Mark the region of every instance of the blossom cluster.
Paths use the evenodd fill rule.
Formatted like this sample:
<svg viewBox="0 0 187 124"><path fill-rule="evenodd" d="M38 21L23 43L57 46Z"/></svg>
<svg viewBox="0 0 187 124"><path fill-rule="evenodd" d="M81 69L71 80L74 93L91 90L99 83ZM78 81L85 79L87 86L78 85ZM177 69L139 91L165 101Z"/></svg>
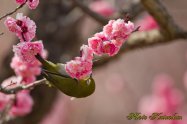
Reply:
<svg viewBox="0 0 187 124"><path fill-rule="evenodd" d="M88 39L88 43L91 48L93 49L94 53L95 54L100 56L104 54L108 54L109 56L113 56L117 54L119 50L122 45L127 39L129 36L134 30L134 24L131 22L130 21L126 22L122 19L117 19L119 20L110 20L108 24L104 26L103 31L94 35L94 37Z"/></svg>
<svg viewBox="0 0 187 124"><path fill-rule="evenodd" d="M37 76L41 73L41 63L37 60L35 56L39 55L44 58L46 57L46 53L44 49L43 42L41 41L33 41L36 35L36 26L35 22L28 17L23 15L22 13L18 13L16 17L17 18L7 17L4 23L7 28L19 38L20 42L16 45L13 46L14 57L13 57L10 65L17 76L11 77L3 82L2 85L3 88L12 87L19 85L23 85L31 83L35 81ZM73 78L80 80L89 78L92 73L92 70L94 55L100 56L106 54L110 56L113 56L117 54L123 44L134 30L134 25L132 22L123 20L122 18L117 20L111 20L108 24L104 26L102 32L96 34L92 37L88 39L88 45L82 45L80 49L80 56L75 58L75 59L70 61L65 64L65 69L68 75L69 75ZM29 91L23 91L16 93L16 99L9 113L10 117L22 116L29 113L31 110L33 105L33 101L30 95L29 96ZM4 110L7 103L9 103L13 96L11 95L6 95L0 92L0 111ZM28 4L29 8L34 9L38 6L39 0L15 0L19 4Z"/></svg>
<svg viewBox="0 0 187 124"><path fill-rule="evenodd" d="M76 57L75 59L70 61L66 63L65 68L67 73L73 78L80 79L84 79L88 77L92 72L92 66L93 52L91 48L86 45L83 45L81 48L81 55L80 57Z"/></svg>
<svg viewBox="0 0 187 124"><path fill-rule="evenodd" d="M5 20L5 24L9 30L10 31L16 34L20 40L20 43L16 44L18 45L13 46L13 50L15 54L13 58L12 57L11 68L15 70L16 75L22 78L22 83L31 83L36 80L36 76L40 74L41 70L40 65L41 67L41 63L35 58L35 55L40 54L41 56L45 56L45 53L42 41L32 41L35 36L36 30L36 26L34 22L29 17L23 16L23 14L22 13L18 13L16 19L9 17Z"/></svg>
<svg viewBox="0 0 187 124"><path fill-rule="evenodd" d="M15 33L18 38L20 39L20 43L16 44L18 45L13 46L14 56L12 59L10 66L14 71L16 75L9 78L5 80L1 83L1 87L4 88L13 88L19 85L25 85L31 83L35 81L37 76L41 73L41 64L35 57L35 55L39 54L43 57L46 57L46 53L44 49L42 41L31 41L35 38L36 30L36 26L35 22L30 19L29 17L25 16L24 17L22 13L18 13L15 19L11 17L6 17L8 18L4 21L5 25L9 30L11 32ZM13 100L13 104L12 104L10 109L8 112L9 117L12 118L19 116L23 116L31 112L33 104L34 103L29 90L23 90L13 95L8 95L1 93L0 94L0 112L5 110L7 105L11 103ZM15 1L19 4L25 4L25 3L30 7L28 8L34 9L38 6L39 2L39 0L17 0Z"/></svg>
<svg viewBox="0 0 187 124"><path fill-rule="evenodd" d="M179 113L177 112L183 113L179 110L181 110L184 96L183 95L178 89L174 88L173 84L173 80L168 76L166 74L162 74L155 78L154 82L153 83L153 92L152 94L148 96L143 98L140 102L139 107L139 111L144 114L149 115L151 115L156 112L161 113L164 115L169 116L173 115L175 113ZM140 122L143 124L160 124L164 123L171 124L184 124L185 120L185 116L183 114L183 120L157 120L159 119L152 120L148 119Z"/></svg>
<svg viewBox="0 0 187 124"><path fill-rule="evenodd" d="M109 56L113 56L117 54L120 49L120 48L125 41L126 41L129 36L134 30L134 24L131 22L130 21L126 22L122 19L117 19L119 20L110 20L108 24L104 26L103 31L99 33L97 33L92 37L88 39L88 45L83 45L81 48L81 57L76 57L75 60L72 60L66 63L65 68L67 73L73 78L80 79L84 79L88 77L89 77L92 72L93 58L93 54L100 56L104 54L108 54Z"/></svg>
<svg viewBox="0 0 187 124"><path fill-rule="evenodd" d="M8 115L9 113L9 118L14 118L18 116L23 116L31 112L33 104L34 103L32 97L30 95L30 91L26 90L22 90L24 91L18 92L15 96L15 98L14 99L14 95L8 95L1 93L0 94L0 112L6 109L6 105L10 104L12 100L14 101L10 109ZM20 77L13 76L9 78L2 82L2 87L4 88L13 87L19 85L20 82L21 84L21 80Z"/></svg>

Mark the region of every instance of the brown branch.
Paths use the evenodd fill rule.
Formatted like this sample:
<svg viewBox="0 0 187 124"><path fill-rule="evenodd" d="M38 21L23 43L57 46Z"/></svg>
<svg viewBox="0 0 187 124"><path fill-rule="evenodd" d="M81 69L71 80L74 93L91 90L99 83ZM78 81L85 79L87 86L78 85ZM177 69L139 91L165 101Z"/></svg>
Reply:
<svg viewBox="0 0 187 124"><path fill-rule="evenodd" d="M42 79L40 80L39 80L27 85L20 85L13 88L2 88L4 87L0 86L0 92L4 93L5 94L14 94L22 90L26 90L34 88L36 86L46 83L47 80L46 79Z"/></svg>
<svg viewBox="0 0 187 124"><path fill-rule="evenodd" d="M109 18L104 17L93 11L83 3L79 0L72 0L74 4L78 7L85 13L94 19L98 22L104 25L108 23L109 19ZM137 16L142 12L144 11L144 9L141 4L137 3L138 4L133 4L132 6L127 9L122 10L117 14L113 17L112 18L116 19L120 18L124 18L125 15L128 14L130 15L131 19L133 19Z"/></svg>
<svg viewBox="0 0 187 124"><path fill-rule="evenodd" d="M161 0L141 0L142 3L146 10L153 16L160 26L161 29L166 32L169 37L175 37L182 33L183 32L181 28L179 28L179 26L175 23L173 19L170 15L166 9L160 1Z"/></svg>
<svg viewBox="0 0 187 124"><path fill-rule="evenodd" d="M0 36L5 34L3 33L3 31L1 34L0 32Z"/></svg>
<svg viewBox="0 0 187 124"><path fill-rule="evenodd" d="M98 14L90 9L79 0L72 0L74 4L78 7L85 13L94 19L98 22L104 25L105 24L107 24L109 19L106 18Z"/></svg>
<svg viewBox="0 0 187 124"><path fill-rule="evenodd" d="M145 10L141 3L139 2L137 3L133 3L130 7L122 9L123 10L120 10L119 14L121 15L117 15L116 17L113 17L117 19L120 18L124 18L124 15L129 14L130 16L130 20L134 20L138 15L145 11Z"/></svg>
<svg viewBox="0 0 187 124"><path fill-rule="evenodd" d="M151 30L153 31L143 32L137 32L133 33L122 47L118 54L116 56L112 57L104 56L98 57L96 58L100 60L95 62L94 63L94 67L97 67L107 63L115 58L116 58L123 54L121 53L127 52L132 50L137 49L159 45L169 43L176 41L178 41L175 39L184 38L183 36L186 35L187 37L187 32L183 32L177 36L173 38L167 37L166 36L161 30Z"/></svg>
<svg viewBox="0 0 187 124"><path fill-rule="evenodd" d="M135 49L139 48L148 47L155 45L167 43L171 43L172 41L176 41L176 39L186 39L187 37L187 32L182 30L179 26L175 24L174 20L172 18L168 13L164 6L163 6L159 0L141 0L142 3L149 13L153 16L160 26L161 29L160 30L156 30L145 32L138 32L134 33L129 37L128 41L124 44L119 53L116 57L120 55L121 53L129 51ZM115 57L110 57L102 56L104 57L99 57L100 59L101 60L94 63L94 64L96 67L102 65L107 62L108 62L114 58Z"/></svg>
<svg viewBox="0 0 187 124"><path fill-rule="evenodd" d="M20 9L26 4L27 0L24 2L26 3L24 3L19 6L14 10L0 17L0 21L1 20L5 18L8 16L12 15L13 14L19 10Z"/></svg>

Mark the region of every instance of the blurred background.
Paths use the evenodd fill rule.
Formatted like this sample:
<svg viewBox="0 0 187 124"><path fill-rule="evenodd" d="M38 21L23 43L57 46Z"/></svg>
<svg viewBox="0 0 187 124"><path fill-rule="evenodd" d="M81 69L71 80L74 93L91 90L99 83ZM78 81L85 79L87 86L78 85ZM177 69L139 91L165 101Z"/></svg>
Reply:
<svg viewBox="0 0 187 124"><path fill-rule="evenodd" d="M9 123L12 124L93 124L131 124L140 123L137 121L129 120L125 117L130 113L138 111L140 102L143 98L149 94L152 94L153 81L155 77L163 73L169 75L174 81L174 88L178 89L184 94L184 105L180 108L186 112L186 106L187 101L186 96L187 88L185 85L185 73L187 70L187 43L181 40L178 42L174 42L169 44L141 49L136 50L125 53L119 57L114 59L108 63L102 65L95 68L93 73L96 83L96 90L94 94L86 98L70 100L70 98L53 88L50 88L46 86L38 86L31 92L35 102L32 113L25 117L19 118ZM22 8L19 12L22 12L31 17L37 24L37 39L43 40L45 47L49 53L49 57L48 59L54 62L65 62L70 60L79 54L79 49L82 44L87 44L87 39L97 32L101 30L103 25L99 23L84 13L69 0L40 0L40 6L35 10L31 11L26 7ZM141 26L142 22L140 20L146 21L147 14L139 3L139 0L102 0L108 3L106 4L95 4L100 0L81 0L89 7L103 16L111 17L111 18L121 11L122 15L126 10L133 11L134 5L139 5L141 12L135 13L132 21ZM4 31L4 35L0 36L0 69L0 80L2 81L15 73L10 69L9 64L13 55L12 49L12 45L17 43L18 39L6 29L2 20L0 23L0 33ZM186 9L187 1L185 0L162 0L162 1L178 25L187 30L187 7ZM0 16L12 10L17 6L14 0L1 0L0 8ZM110 11L102 12L102 8L106 9L110 8ZM149 104L146 108L150 108ZM154 28L159 28L155 26Z"/></svg>

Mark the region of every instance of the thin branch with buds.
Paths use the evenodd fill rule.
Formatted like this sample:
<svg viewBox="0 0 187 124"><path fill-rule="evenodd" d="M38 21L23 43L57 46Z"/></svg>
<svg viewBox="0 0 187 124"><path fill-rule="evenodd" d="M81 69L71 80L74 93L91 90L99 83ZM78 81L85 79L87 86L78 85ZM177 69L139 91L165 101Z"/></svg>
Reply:
<svg viewBox="0 0 187 124"><path fill-rule="evenodd" d="M0 17L0 21L1 20L7 17L8 16L9 16L15 13L20 9L26 4L27 0L24 2L26 3L24 3L19 6L14 10Z"/></svg>
<svg viewBox="0 0 187 124"><path fill-rule="evenodd" d="M39 80L27 85L20 85L13 88L2 88L4 87L0 86L0 92L4 93L5 94L15 94L20 91L23 90L29 90L35 87L36 86L43 84L45 84L47 80L46 79L42 79L40 80Z"/></svg>
<svg viewBox="0 0 187 124"><path fill-rule="evenodd" d="M1 34L0 32L0 36L5 34L3 33L3 31Z"/></svg>

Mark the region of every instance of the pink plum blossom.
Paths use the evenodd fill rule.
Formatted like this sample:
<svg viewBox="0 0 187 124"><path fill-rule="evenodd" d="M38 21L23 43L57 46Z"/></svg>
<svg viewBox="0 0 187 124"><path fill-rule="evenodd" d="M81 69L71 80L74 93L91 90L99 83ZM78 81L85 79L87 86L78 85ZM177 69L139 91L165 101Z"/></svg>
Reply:
<svg viewBox="0 0 187 124"><path fill-rule="evenodd" d="M83 61L92 61L93 57L93 51L90 47L86 45L82 45L80 51L81 49L81 57Z"/></svg>
<svg viewBox="0 0 187 124"><path fill-rule="evenodd" d="M119 20L110 20L108 24L104 26L103 31L99 33L97 33L92 37L88 39L88 43L89 47L93 49L94 54L99 55L99 56L104 54L108 54L109 56L113 56L117 54L120 49L120 48L122 45L127 39L131 33L135 30L134 25L131 21L126 22L122 19L117 19Z"/></svg>
<svg viewBox="0 0 187 124"><path fill-rule="evenodd" d="M38 7L39 1L40 0L16 0L16 3L20 4L24 4L26 1L26 3L30 9L36 9L37 5Z"/></svg>
<svg viewBox="0 0 187 124"><path fill-rule="evenodd" d="M80 57L76 57L75 60L72 60L66 63L65 68L67 73L73 78L80 79L84 79L88 77L89 77L92 72L92 62L88 61L81 60L83 59Z"/></svg>
<svg viewBox="0 0 187 124"><path fill-rule="evenodd" d="M5 19L5 24L9 30L10 31L14 33L16 33L16 34L20 40L20 41L24 42L22 41L31 41L35 36L36 30L36 26L34 22L35 21L32 21L29 17L23 16L23 14L22 13L18 13L16 17L16 19L15 19L11 17L7 17L6 21Z"/></svg>
<svg viewBox="0 0 187 124"><path fill-rule="evenodd" d="M160 74L159 76L155 78L153 84L154 84L153 91L154 94L160 97L162 97L166 99L168 111L175 111L179 108L178 107L182 105L184 97L183 95L178 89L174 88L173 84L175 83L173 81L168 75L164 74Z"/></svg>
<svg viewBox="0 0 187 124"><path fill-rule="evenodd" d="M35 57L35 55L39 54L42 55L43 50L44 52L43 45L42 41L36 41L34 42L22 42L18 44L15 46L13 46L13 50L15 53L23 62L32 63L38 62L38 61Z"/></svg>
<svg viewBox="0 0 187 124"><path fill-rule="evenodd" d="M9 97L6 95L2 93L0 93L0 112L3 110L9 101Z"/></svg>
<svg viewBox="0 0 187 124"><path fill-rule="evenodd" d="M38 7L39 1L40 0L28 0L27 5L28 5L30 9L36 9L37 5Z"/></svg>
<svg viewBox="0 0 187 124"><path fill-rule="evenodd" d="M27 1L25 0L16 0L16 3L21 4L23 4Z"/></svg>
<svg viewBox="0 0 187 124"><path fill-rule="evenodd" d="M95 1L90 4L90 9L97 13L103 15L101 16L106 16L106 17L110 16L114 14L116 10L115 9L109 2L102 0L98 1Z"/></svg>
<svg viewBox="0 0 187 124"><path fill-rule="evenodd" d="M164 74L162 74L155 78L155 79L153 83L153 93L146 97L142 98L139 104L139 110L140 112L149 116L156 112L159 113L163 113L163 115L167 115L168 116L173 114L179 112L182 107L183 99L183 95L178 89L174 88L173 84L173 80L168 76ZM171 124L182 124L185 122L181 120L180 121L172 120L164 120L164 122L161 120L151 120L151 121L148 119L149 120L141 121L141 124L160 124L164 123Z"/></svg>
<svg viewBox="0 0 187 124"><path fill-rule="evenodd" d="M23 116L24 116L32 111L33 101L32 97L30 96L29 91L22 91L16 94L16 98L15 102L10 111L11 112L9 112L12 117Z"/></svg>
<svg viewBox="0 0 187 124"><path fill-rule="evenodd" d="M72 60L66 63L65 66L66 72L73 78L80 79L84 79L88 77L89 77L92 72L92 68L93 62L92 63L93 57L93 50L87 45L82 45L80 49L80 53L81 53L80 57L76 57L75 60Z"/></svg>
<svg viewBox="0 0 187 124"><path fill-rule="evenodd" d="M122 46L117 46L117 44L113 41L115 41L117 40L112 40L112 41L108 40L102 32L100 33L95 34L95 36L91 38L88 39L88 43L89 47L93 49L93 51L96 55L109 54L107 55L112 56L116 54L118 54L116 53L120 50L118 49Z"/></svg>
<svg viewBox="0 0 187 124"><path fill-rule="evenodd" d="M133 23L129 21L127 22L126 22L122 19L117 19L116 21L114 20L109 21L109 23L108 24L104 26L103 31L107 38L108 37L110 39L116 39L120 38L125 40L124 41L128 38L128 36L133 32L135 28Z"/></svg>
<svg viewBox="0 0 187 124"><path fill-rule="evenodd" d="M23 62L19 57L15 55L12 59L11 64L10 63L12 70L13 68L17 76L21 76L22 78L22 83L31 83L36 80L36 77L34 76L38 76L41 72L41 63L38 62L32 63Z"/></svg>
<svg viewBox="0 0 187 124"><path fill-rule="evenodd" d="M102 45L103 40L100 38L95 36L93 37L88 39L88 44L90 48L92 48L94 53L98 55L102 55L103 52L101 51ZM103 34L103 36L104 36L104 35Z"/></svg>
<svg viewBox="0 0 187 124"><path fill-rule="evenodd" d="M21 30L20 26L18 26L16 22L17 22L17 20L11 17L7 17L7 18L4 23L5 23L5 25L9 30L10 31L16 33L17 32L21 32Z"/></svg>
<svg viewBox="0 0 187 124"><path fill-rule="evenodd" d="M104 41L102 47L103 53L107 53L109 56L112 56L118 53L119 49L113 42L109 41L105 41L105 43Z"/></svg>
<svg viewBox="0 0 187 124"><path fill-rule="evenodd" d="M136 25L140 26L140 31L147 31L155 29L158 29L159 27L159 26L152 16L148 15L147 15L143 16L143 18L141 20L137 21Z"/></svg>

